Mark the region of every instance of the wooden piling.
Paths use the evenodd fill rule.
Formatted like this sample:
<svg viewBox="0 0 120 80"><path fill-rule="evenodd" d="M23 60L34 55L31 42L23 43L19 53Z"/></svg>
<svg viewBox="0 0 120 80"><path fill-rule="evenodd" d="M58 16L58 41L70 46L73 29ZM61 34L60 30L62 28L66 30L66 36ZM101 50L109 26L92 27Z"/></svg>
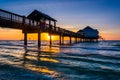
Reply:
<svg viewBox="0 0 120 80"><path fill-rule="evenodd" d="M64 36L62 36L62 44L64 44Z"/></svg>
<svg viewBox="0 0 120 80"><path fill-rule="evenodd" d="M41 33L42 32L38 31L38 48L42 47L41 46Z"/></svg>
<svg viewBox="0 0 120 80"><path fill-rule="evenodd" d="M70 44L72 44L71 36L69 37L70 39Z"/></svg>
<svg viewBox="0 0 120 80"><path fill-rule="evenodd" d="M52 45L52 36L53 35L49 34L50 38L50 48Z"/></svg>
<svg viewBox="0 0 120 80"><path fill-rule="evenodd" d="M59 43L61 46L61 34L59 37Z"/></svg>
<svg viewBox="0 0 120 80"><path fill-rule="evenodd" d="M25 32L24 35L24 45L27 46L27 32Z"/></svg>

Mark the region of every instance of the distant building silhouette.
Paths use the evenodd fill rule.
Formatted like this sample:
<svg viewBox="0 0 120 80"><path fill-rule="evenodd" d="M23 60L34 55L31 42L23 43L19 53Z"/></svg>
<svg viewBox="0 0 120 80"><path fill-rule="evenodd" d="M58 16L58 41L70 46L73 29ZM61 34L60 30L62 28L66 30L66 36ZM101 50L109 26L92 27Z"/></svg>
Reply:
<svg viewBox="0 0 120 80"><path fill-rule="evenodd" d="M84 29L80 30L77 32L79 36L80 34L81 36L81 41L98 41L99 35L99 31L96 29L94 29L89 26L85 27Z"/></svg>

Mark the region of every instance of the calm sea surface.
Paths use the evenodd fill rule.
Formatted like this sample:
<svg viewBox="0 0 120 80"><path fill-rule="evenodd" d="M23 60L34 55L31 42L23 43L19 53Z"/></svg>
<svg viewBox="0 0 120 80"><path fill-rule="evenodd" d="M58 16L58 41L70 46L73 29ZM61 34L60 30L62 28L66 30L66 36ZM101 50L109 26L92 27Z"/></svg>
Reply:
<svg viewBox="0 0 120 80"><path fill-rule="evenodd" d="M29 41L28 43L28 47L23 46L23 41L0 41L0 80L120 80L120 41L106 41L95 43L80 43L68 46L69 45L65 45L61 46L57 45L57 41L54 42L54 46L50 48L49 46L45 46L49 44L49 42L45 41L42 42L42 47L38 49L37 46L37 42L35 41Z"/></svg>

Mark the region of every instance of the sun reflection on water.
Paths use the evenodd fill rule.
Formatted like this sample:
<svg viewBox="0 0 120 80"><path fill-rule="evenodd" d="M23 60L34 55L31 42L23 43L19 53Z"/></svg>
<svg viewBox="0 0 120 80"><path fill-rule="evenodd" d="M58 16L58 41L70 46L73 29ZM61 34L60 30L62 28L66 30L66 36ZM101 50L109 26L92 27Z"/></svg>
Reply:
<svg viewBox="0 0 120 80"><path fill-rule="evenodd" d="M35 51L33 51L33 52L27 49L26 47L25 51L26 50L23 56L24 60L23 58L24 62L23 60L23 67L25 67L27 69L32 70L38 72L42 72L40 73L44 74L54 77L57 75L60 75L61 73L57 71L56 71L52 68L49 66L53 66L57 64L55 63L60 63L58 62L60 61L55 58L58 53L56 53L60 50L59 49L55 47L54 49L54 47L50 48L51 47L47 47L43 49L47 51L43 51L42 49Z"/></svg>
<svg viewBox="0 0 120 80"><path fill-rule="evenodd" d="M57 71L54 69L57 64L58 62L59 64L59 60L56 59L56 57L59 53L60 49L59 50L59 46L51 46L53 47L47 46L42 46L39 50L38 48L28 47L30 46L26 47L26 45L23 49L23 46L17 46L19 47L13 46L12 47L6 46L2 46L5 48L1 49L0 50L1 54L0 55L5 58L1 58L1 60L0 58L1 62L9 64L13 66L15 66L27 69L31 71L39 72L43 74L47 75L54 78L55 77L59 75L60 75L62 74L58 71Z"/></svg>
<svg viewBox="0 0 120 80"><path fill-rule="evenodd" d="M41 47L41 50L49 53L55 53L55 54L59 52L60 52L60 50L59 46L55 45L57 46L51 46L53 47L47 46L45 46Z"/></svg>
<svg viewBox="0 0 120 80"><path fill-rule="evenodd" d="M52 59L48 58L40 58L41 61L45 61L52 62L56 63L60 61L50 58Z"/></svg>
<svg viewBox="0 0 120 80"><path fill-rule="evenodd" d="M32 65L34 64L26 64L25 66L26 68L34 71L41 72L45 74L45 73L48 74L54 74L56 72L49 69L47 67Z"/></svg>

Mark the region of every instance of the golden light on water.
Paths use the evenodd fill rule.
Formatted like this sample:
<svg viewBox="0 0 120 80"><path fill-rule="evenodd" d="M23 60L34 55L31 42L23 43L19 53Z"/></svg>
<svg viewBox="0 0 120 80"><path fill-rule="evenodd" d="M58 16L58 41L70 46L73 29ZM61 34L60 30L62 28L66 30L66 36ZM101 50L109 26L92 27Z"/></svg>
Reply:
<svg viewBox="0 0 120 80"><path fill-rule="evenodd" d="M50 46L45 46L41 48L42 50L48 53L53 54L53 55L58 53L60 50L59 46L49 47Z"/></svg>
<svg viewBox="0 0 120 80"><path fill-rule="evenodd" d="M51 74L55 73L55 72L51 70L46 67L38 66L31 64L27 64L24 66L28 69L35 71L44 73Z"/></svg>
<svg viewBox="0 0 120 80"><path fill-rule="evenodd" d="M60 61L50 58L43 58L45 57L39 59L42 61L45 61L52 62L56 63Z"/></svg>

